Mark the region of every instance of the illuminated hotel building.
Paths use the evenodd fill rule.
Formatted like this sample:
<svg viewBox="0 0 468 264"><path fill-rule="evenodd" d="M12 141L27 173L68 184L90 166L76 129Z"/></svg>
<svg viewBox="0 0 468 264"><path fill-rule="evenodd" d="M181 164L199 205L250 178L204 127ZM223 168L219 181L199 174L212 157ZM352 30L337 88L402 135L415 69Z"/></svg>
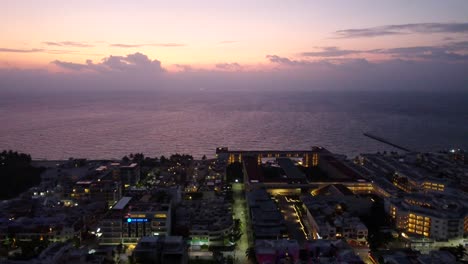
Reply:
<svg viewBox="0 0 468 264"><path fill-rule="evenodd" d="M394 173L392 180L393 185L403 191L407 193L418 192L419 190L427 192L445 192L447 183L442 179L429 178L415 179L404 175L400 173Z"/></svg>
<svg viewBox="0 0 468 264"><path fill-rule="evenodd" d="M437 182L436 182L432 180L425 180L421 185L423 190L429 191L440 192L444 192L445 190L445 185L444 183L439 181Z"/></svg>
<svg viewBox="0 0 468 264"><path fill-rule="evenodd" d="M140 167L137 163L133 163L127 166L121 166L119 171L120 175L120 179L123 185L126 187L134 185L140 181Z"/></svg>
<svg viewBox="0 0 468 264"><path fill-rule="evenodd" d="M263 158L302 158L302 163L304 167L318 166L320 159L320 154L326 154L331 153L322 147L317 147L313 146L311 150L290 150L286 151L282 150L262 150L258 151L254 150L237 150L231 151L226 147L218 147L216 150L216 154L218 158L226 158L229 165L236 162L243 162L243 156L252 156L256 158L258 164L261 164Z"/></svg>
<svg viewBox="0 0 468 264"><path fill-rule="evenodd" d="M137 243L141 237L150 236L166 236L170 234L171 226L171 208L170 204L139 204L133 206L126 216L124 216L123 223L122 235L124 243Z"/></svg>
<svg viewBox="0 0 468 264"><path fill-rule="evenodd" d="M160 203L144 201L140 200L135 202L131 201L132 197L123 197L108 213L101 221L97 233L100 234L100 244L107 245L130 244L136 244L141 237L152 236L166 236L170 235L171 225L171 205L168 203Z"/></svg>
<svg viewBox="0 0 468 264"><path fill-rule="evenodd" d="M397 228L402 230L409 235L418 235L439 240L462 238L468 230L465 223L468 215L466 207L463 203L453 199L448 199L445 197L435 197L430 195L418 194L406 195L405 198L390 198L386 200L386 208L387 212L394 221Z"/></svg>

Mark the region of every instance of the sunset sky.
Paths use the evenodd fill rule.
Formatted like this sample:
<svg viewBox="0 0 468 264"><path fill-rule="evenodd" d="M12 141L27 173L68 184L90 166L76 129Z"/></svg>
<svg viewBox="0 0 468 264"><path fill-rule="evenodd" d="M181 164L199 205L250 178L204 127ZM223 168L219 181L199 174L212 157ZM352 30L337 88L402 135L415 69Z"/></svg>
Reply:
<svg viewBox="0 0 468 264"><path fill-rule="evenodd" d="M222 72L243 72L239 78L264 78L247 74L257 74L282 69L280 74L295 80L308 79L310 75L323 73L330 78L347 79L347 73L336 72L335 66L373 64L389 67L396 61L412 62L425 65L433 71L436 64L449 64L460 78L460 85L466 84L466 77L462 76L468 60L468 1L371 1L218 1L93 1L87 0L73 1L51 0L36 1L16 0L0 2L0 16L3 22L0 28L0 76L11 75L31 74L30 70L41 70L43 75L56 73L97 75L110 72L134 70L139 72L172 74L177 73L197 72L201 75L212 74L208 79L217 78L215 73L224 78ZM292 67L304 73L301 78L288 71ZM12 77L1 85L11 85L15 82Z"/></svg>

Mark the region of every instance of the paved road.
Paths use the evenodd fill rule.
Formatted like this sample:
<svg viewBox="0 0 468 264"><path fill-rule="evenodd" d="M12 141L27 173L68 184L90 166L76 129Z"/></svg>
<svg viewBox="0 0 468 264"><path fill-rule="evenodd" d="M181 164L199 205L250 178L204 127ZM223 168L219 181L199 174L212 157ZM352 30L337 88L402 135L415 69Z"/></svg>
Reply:
<svg viewBox="0 0 468 264"><path fill-rule="evenodd" d="M252 233L247 231L248 225L248 217L247 206L245 198L244 189L244 185L241 183L232 183L233 195L234 200L233 207L234 218L240 219L242 235L240 239L237 243L236 250L235 248L234 253L235 263L241 264L248 263L248 259L246 257L245 253L249 245L249 235Z"/></svg>
<svg viewBox="0 0 468 264"><path fill-rule="evenodd" d="M294 207L294 202L289 202L284 195L277 195L276 197L278 200L278 205L282 213L285 220L288 231L289 237L298 241L299 245L303 246L303 244L307 239L307 232L304 227L301 223L298 213Z"/></svg>
<svg viewBox="0 0 468 264"><path fill-rule="evenodd" d="M356 254L365 262L363 263L369 264L373 264L369 257L369 248L367 247L354 247L353 249Z"/></svg>

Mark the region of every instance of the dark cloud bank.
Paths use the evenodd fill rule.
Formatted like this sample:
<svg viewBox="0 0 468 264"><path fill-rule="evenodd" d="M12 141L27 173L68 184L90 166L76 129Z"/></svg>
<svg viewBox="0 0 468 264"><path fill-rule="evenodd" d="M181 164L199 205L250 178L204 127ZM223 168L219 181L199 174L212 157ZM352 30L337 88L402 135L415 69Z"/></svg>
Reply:
<svg viewBox="0 0 468 264"><path fill-rule="evenodd" d="M391 35L414 34L414 33L423 34L446 33L452 34L455 33L460 33L464 34L468 33L468 23L416 23L412 24L408 24L388 25L376 27L367 28L351 29L340 30L335 32L336 38L352 38L375 37Z"/></svg>
<svg viewBox="0 0 468 264"><path fill-rule="evenodd" d="M438 46L405 47L392 49L360 50L343 50L337 47L323 47L317 51L301 53L298 60L274 54L266 56L265 64L269 64L268 70L251 70L235 62L214 64L213 70L197 69L188 65L173 65L181 71L177 72L168 72L160 61L152 59L141 53L136 53L125 56L108 56L97 62L89 60L83 63L75 63L57 60L50 62L65 71L61 73L53 73L41 70L0 69L0 92L69 91L87 91L92 90L107 91L174 90L178 91L193 90L221 91L226 90L269 91L340 90L407 90L444 91L468 91L468 42L461 41ZM357 56L368 53L389 55L392 59L379 62L372 62L362 58L344 58L349 55ZM18 52L12 49L7 52Z"/></svg>
<svg viewBox="0 0 468 264"><path fill-rule="evenodd" d="M468 62L468 41L459 41L437 46L419 46L384 49L362 50L344 50L337 47L322 47L320 51L306 52L299 54L304 57L314 57L331 58L352 55L375 54L384 54L396 58L402 58L414 60L431 60L434 62L446 63L463 62Z"/></svg>

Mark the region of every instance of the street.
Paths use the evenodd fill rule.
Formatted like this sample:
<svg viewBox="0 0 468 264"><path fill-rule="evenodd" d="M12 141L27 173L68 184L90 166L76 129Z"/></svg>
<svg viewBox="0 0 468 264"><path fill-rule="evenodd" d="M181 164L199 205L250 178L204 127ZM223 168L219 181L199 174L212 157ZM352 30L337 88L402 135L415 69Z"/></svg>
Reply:
<svg viewBox="0 0 468 264"><path fill-rule="evenodd" d="M240 219L240 225L242 236L237 243L236 248L233 256L235 260L235 263L248 263L248 260L246 256L246 251L249 246L249 237L252 233L247 231L248 225L248 218L249 218L247 210L247 206L245 198L244 187L243 183L233 183L232 186L234 203L233 204L233 214L234 218Z"/></svg>
<svg viewBox="0 0 468 264"><path fill-rule="evenodd" d="M294 206L294 202L289 200L286 196L280 195L275 196L278 200L278 205L285 220L289 235L291 239L296 239L301 246L307 239L307 231L302 223L297 211Z"/></svg>

